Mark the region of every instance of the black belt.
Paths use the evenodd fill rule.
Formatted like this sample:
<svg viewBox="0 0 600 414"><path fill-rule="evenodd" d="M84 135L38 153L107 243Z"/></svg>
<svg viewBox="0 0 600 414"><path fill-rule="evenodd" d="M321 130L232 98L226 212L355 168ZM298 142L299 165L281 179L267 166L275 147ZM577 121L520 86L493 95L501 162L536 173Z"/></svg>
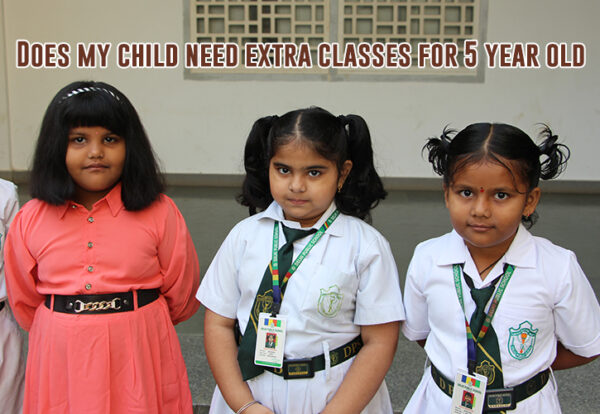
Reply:
<svg viewBox="0 0 600 414"><path fill-rule="evenodd" d="M486 390L484 412L493 411L501 411L515 409L517 403L535 394L545 386L550 376L550 368L538 373L528 380L514 387L499 389L490 389ZM434 380L437 385L444 393L452 398L454 382L445 376L433 365L431 365L431 373Z"/></svg>
<svg viewBox="0 0 600 414"><path fill-rule="evenodd" d="M5 305L5 301L0 301L0 311L2 311Z"/></svg>
<svg viewBox="0 0 600 414"><path fill-rule="evenodd" d="M267 370L281 376L285 379L293 379L310 378L314 377L314 373L325 369L325 355L322 354L312 358L298 359L284 359L282 368L263 367ZM355 356L359 351L363 345L361 336L359 335L351 341L329 352L331 367L335 366L344 362Z"/></svg>
<svg viewBox="0 0 600 414"><path fill-rule="evenodd" d="M48 308L57 312L73 314L104 314L130 311L134 310L134 301L133 292L129 292L102 294L84 295L46 295L45 306ZM146 289L144 290L137 290L137 304L138 308L143 307L159 298L159 289ZM51 307L51 298L54 297L54 305L53 310Z"/></svg>

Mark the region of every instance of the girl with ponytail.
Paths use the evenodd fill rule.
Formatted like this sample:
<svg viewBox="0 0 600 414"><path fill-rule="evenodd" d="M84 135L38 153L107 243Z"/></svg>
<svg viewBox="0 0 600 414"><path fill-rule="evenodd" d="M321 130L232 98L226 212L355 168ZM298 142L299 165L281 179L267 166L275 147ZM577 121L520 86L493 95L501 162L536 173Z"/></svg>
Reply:
<svg viewBox="0 0 600 414"><path fill-rule="evenodd" d="M365 221L370 220L370 211L387 195L374 166L370 135L364 119L357 115L335 116L320 108L312 107L256 120L248 137L244 156L246 175L239 201L249 208L251 216L236 225L224 242L205 275L197 297L205 305L205 345L207 357L217 384L210 413L324 413L393 413L384 378L395 352L400 321L404 316L396 266L387 241Z"/></svg>
<svg viewBox="0 0 600 414"><path fill-rule="evenodd" d="M526 133L513 126L504 124L476 123L457 133L446 128L440 137L429 139L424 147L435 172L443 177L443 190L453 229L451 233L418 244L409 267L405 287L406 321L401 329L405 336L423 346L431 363L406 408L405 413L429 413L460 412L464 394L474 391L461 383L478 384L482 395L473 399L473 412L546 413L561 413L552 369L564 369L588 363L600 354L600 308L593 291L573 253L528 233L537 216L535 212L540 197L539 180L556 178L564 169L571 153L545 125L540 133L542 142L538 147Z"/></svg>

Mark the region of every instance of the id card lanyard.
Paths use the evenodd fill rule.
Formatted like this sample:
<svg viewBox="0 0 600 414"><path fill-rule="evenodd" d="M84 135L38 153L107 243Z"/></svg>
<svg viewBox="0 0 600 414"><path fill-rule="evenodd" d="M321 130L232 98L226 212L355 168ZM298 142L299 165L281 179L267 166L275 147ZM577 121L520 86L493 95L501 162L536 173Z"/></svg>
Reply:
<svg viewBox="0 0 600 414"><path fill-rule="evenodd" d="M477 339L474 338L465 312L462 285L462 267L458 264L453 264L454 281L455 287L459 301L465 316L465 321L468 349L468 368L469 374L473 374L476 363L476 343L480 342L485 336L497 309L499 303L514 272L514 266L509 264L506 267L486 316L483 324L479 331Z"/></svg>
<svg viewBox="0 0 600 414"><path fill-rule="evenodd" d="M282 298L281 290L279 281L278 262L279 238L279 222L275 221L274 226L273 237L272 260L270 266L272 276L273 292L273 308L272 317L275 317L279 312L281 304ZM339 215L339 210L336 209L328 218L314 235L290 267L283 279L281 285L285 284L290 278L310 251L323 235L331 224L332 224Z"/></svg>

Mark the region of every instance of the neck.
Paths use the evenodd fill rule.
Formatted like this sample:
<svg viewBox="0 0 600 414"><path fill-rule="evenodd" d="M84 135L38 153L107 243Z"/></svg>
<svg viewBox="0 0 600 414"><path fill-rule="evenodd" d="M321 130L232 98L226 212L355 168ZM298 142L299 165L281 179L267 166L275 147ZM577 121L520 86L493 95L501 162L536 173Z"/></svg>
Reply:
<svg viewBox="0 0 600 414"><path fill-rule="evenodd" d="M468 248L475 265L479 273L481 280L484 280L498 261L502 258L509 248L516 235L516 231L515 234L498 245L487 247L480 247L472 245L466 242Z"/></svg>

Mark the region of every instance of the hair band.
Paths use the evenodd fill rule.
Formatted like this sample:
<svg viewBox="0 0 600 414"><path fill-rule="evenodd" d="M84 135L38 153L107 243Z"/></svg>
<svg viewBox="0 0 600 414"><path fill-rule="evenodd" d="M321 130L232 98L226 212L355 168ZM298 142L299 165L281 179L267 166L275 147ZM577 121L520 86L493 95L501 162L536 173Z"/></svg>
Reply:
<svg viewBox="0 0 600 414"><path fill-rule="evenodd" d="M111 91L105 88L91 86L89 87L84 87L76 89L68 93L68 94L61 98L60 102L62 102L67 99L71 97L82 93L91 92L103 92L108 94L114 98L115 100L120 101L120 98L115 94Z"/></svg>

